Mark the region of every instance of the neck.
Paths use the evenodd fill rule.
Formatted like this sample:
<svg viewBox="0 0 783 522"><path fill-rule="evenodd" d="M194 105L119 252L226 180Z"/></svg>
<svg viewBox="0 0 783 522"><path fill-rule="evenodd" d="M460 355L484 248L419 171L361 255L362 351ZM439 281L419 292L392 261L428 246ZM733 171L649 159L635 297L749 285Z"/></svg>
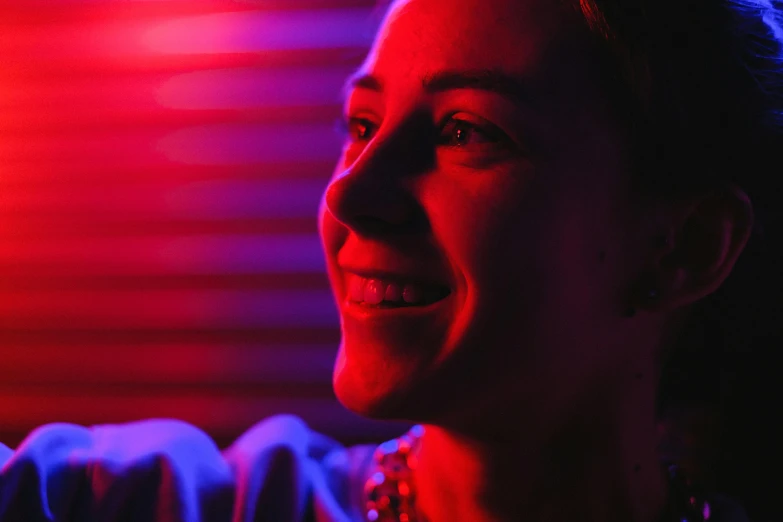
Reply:
<svg viewBox="0 0 783 522"><path fill-rule="evenodd" d="M522 422L507 413L504 424L476 429L454 429L427 424L420 443L415 479L417 490L417 506L427 522L490 522L528 520L539 522L561 522L577 520L581 522L653 522L659 519L667 500L666 480L656 450L656 430L654 414L654 386L644 384L644 379L635 379L631 386L613 387L614 393L596 393L591 401L584 401L565 422Z"/></svg>

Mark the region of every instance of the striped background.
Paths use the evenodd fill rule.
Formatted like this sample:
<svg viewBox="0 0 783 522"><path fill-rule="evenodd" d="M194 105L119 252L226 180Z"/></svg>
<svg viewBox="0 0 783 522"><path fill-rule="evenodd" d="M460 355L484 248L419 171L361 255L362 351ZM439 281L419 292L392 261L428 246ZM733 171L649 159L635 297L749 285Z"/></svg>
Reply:
<svg viewBox="0 0 783 522"><path fill-rule="evenodd" d="M317 203L338 155L341 137L335 132L342 82L365 55L378 19L371 0L24 0L0 3L0 440L13 447L35 425L55 421L91 424L151 417L177 417L203 427L223 446L261 418L281 411L300 415L313 427L350 444L398 434L401 426L364 420L345 411L333 397L329 377L339 337L336 312L326 282L316 226Z"/></svg>

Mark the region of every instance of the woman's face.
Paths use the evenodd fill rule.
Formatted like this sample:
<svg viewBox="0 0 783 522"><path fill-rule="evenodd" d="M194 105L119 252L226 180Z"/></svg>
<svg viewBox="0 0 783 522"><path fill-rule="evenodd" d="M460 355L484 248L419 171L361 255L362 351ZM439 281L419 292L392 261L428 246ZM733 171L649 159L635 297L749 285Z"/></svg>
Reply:
<svg viewBox="0 0 783 522"><path fill-rule="evenodd" d="M348 130L343 152L321 205L320 226L331 284L340 310L343 336L334 374L334 388L343 405L367 416L429 422L508 409L513 401L540 410L560 407L609 375L623 357L618 336L632 268L634 214L629 207L621 142L608 115L586 39L575 21L547 0L402 0L393 5L363 66L351 82L344 109Z"/></svg>

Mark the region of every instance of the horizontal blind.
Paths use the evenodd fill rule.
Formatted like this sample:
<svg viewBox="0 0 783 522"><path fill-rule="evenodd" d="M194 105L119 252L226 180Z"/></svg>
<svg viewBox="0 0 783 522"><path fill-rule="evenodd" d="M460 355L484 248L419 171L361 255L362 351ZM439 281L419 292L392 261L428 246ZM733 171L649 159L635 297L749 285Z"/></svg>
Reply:
<svg viewBox="0 0 783 522"><path fill-rule="evenodd" d="M340 113L340 91L345 77L359 65L370 43L377 17L372 0L152 0L32 0L0 4L0 438L12 447L35 426L48 422L111 423L150 417L176 417L201 426L223 446L263 417L284 412L300 415L314 428L349 443L385 438L401 431L399 425L366 421L344 410L333 397L329 380L339 338L337 314L328 287L316 226L317 204L339 153L340 141L332 126Z"/></svg>

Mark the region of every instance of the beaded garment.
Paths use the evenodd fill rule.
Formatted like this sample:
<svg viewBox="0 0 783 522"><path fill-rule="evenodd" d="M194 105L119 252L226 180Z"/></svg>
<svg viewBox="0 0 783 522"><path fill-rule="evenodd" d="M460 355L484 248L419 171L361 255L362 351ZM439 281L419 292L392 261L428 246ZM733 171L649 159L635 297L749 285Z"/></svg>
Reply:
<svg viewBox="0 0 783 522"><path fill-rule="evenodd" d="M373 470L364 487L365 500L364 513L367 522L427 522L415 510L416 493L413 475L418 463L416 455L419 441L424 432L423 426L417 424L402 436L384 443L377 448L373 456ZM709 522L713 520L710 505L676 465L668 465L668 473L670 481L672 504L669 509L672 521L679 522Z"/></svg>

